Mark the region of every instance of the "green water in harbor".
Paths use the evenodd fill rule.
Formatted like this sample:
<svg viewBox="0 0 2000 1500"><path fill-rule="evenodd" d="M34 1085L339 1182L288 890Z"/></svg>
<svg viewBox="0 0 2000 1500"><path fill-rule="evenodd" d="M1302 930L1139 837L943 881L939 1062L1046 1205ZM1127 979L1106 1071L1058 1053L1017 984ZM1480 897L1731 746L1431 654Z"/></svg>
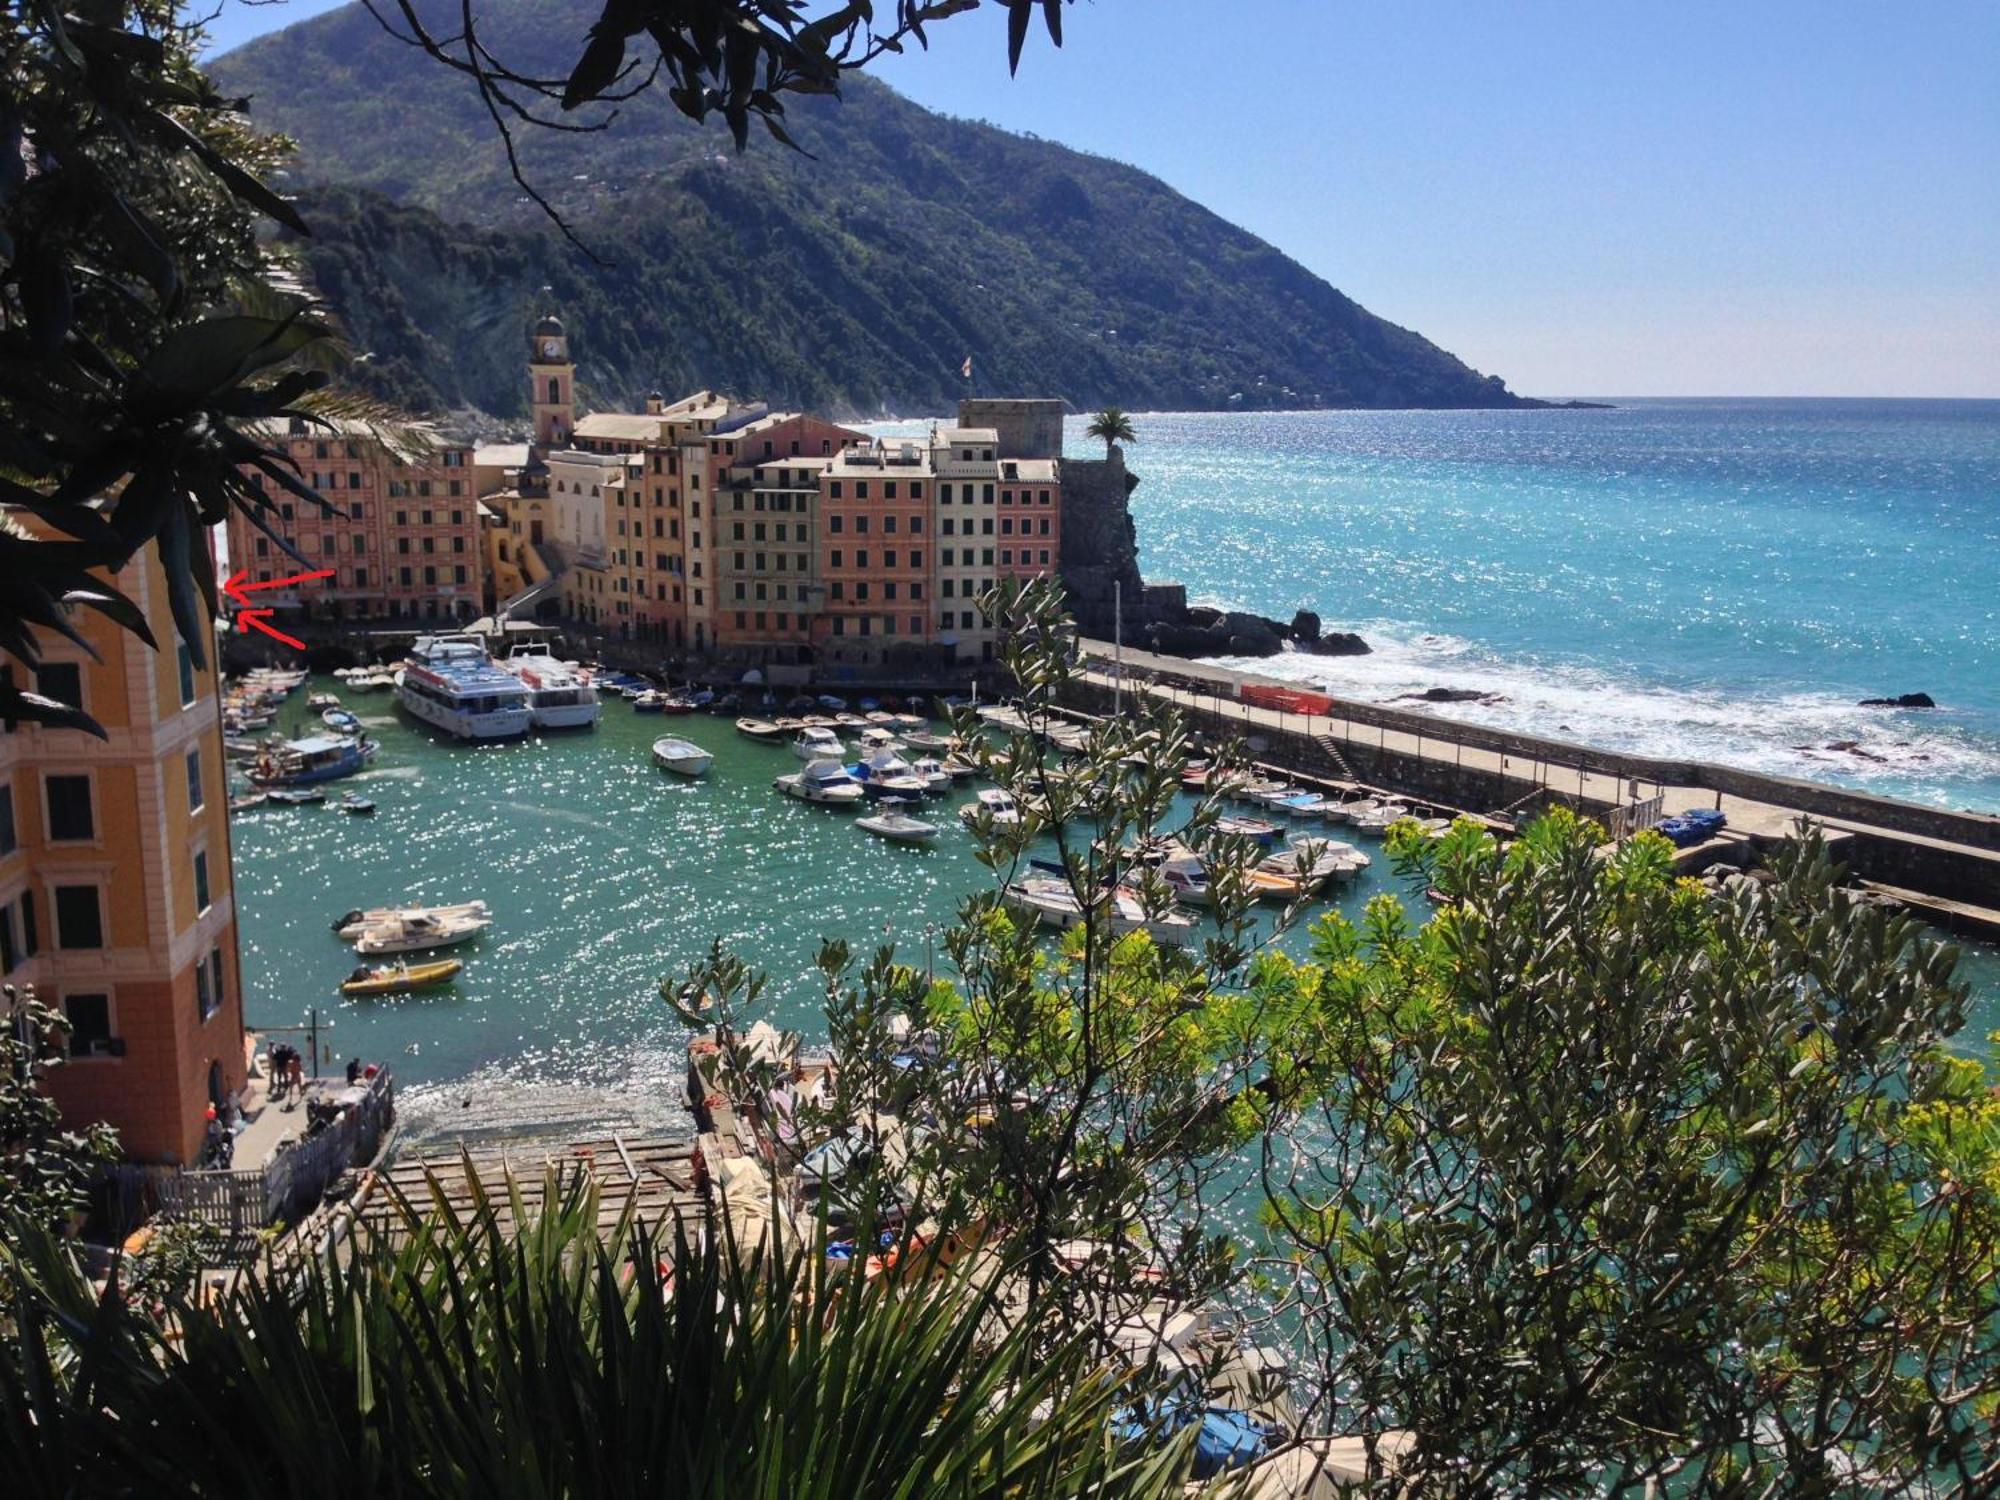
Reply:
<svg viewBox="0 0 2000 1500"><path fill-rule="evenodd" d="M313 1005L331 1022L331 1057L387 1061L399 1079L405 1128L416 1134L687 1128L680 1100L686 1033L657 994L660 981L700 959L717 938L770 977L772 1019L812 1036L823 1031L814 959L823 938L842 937L862 953L892 941L905 961L923 963L964 897L992 882L955 814L970 786L928 804L942 831L931 848L894 847L855 828L852 814L792 802L773 791L772 779L799 767L788 747L760 745L739 735L728 718L640 715L613 699L596 729L477 748L453 742L398 713L390 693L354 693L333 679L316 679L282 705L281 728L314 722L304 703L310 691L337 690L382 748L369 770L341 784L377 801L374 817L347 817L329 805L249 810L232 823L247 1016L252 1027L300 1024ZM386 1000L344 1001L336 988L357 960L329 923L353 907L477 899L492 907L493 929L454 952L466 967L450 990ZM688 783L651 765L651 741L669 733L693 739L716 755L708 778ZM1376 859L1334 902L1356 917L1371 895L1401 888L1371 837L1336 829ZM1972 1037L2000 1026L2000 958L1987 949L1968 959L1978 993ZM1279 940L1300 953L1311 941L1302 927Z"/></svg>

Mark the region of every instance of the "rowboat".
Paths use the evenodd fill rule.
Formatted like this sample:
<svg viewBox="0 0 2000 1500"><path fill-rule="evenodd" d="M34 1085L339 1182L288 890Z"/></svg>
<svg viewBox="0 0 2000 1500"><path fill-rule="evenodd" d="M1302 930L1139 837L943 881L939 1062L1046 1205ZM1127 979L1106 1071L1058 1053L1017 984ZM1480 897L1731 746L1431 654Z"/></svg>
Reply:
<svg viewBox="0 0 2000 1500"><path fill-rule="evenodd" d="M734 721L737 731L745 736L761 743L777 743L784 739L790 727L768 720L745 716Z"/></svg>
<svg viewBox="0 0 2000 1500"><path fill-rule="evenodd" d="M266 801L291 805L299 805L321 803L326 800L326 793L318 788L298 789L279 788L266 791Z"/></svg>
<svg viewBox="0 0 2000 1500"><path fill-rule="evenodd" d="M380 967L358 966L340 986L341 993L355 998L398 994L436 987L450 982L463 968L462 962L456 958L413 965L404 962Z"/></svg>
<svg viewBox="0 0 2000 1500"><path fill-rule="evenodd" d="M912 845L926 844L934 840L939 831L937 825L907 815L898 811L887 811L856 819L856 825L874 836L893 842Z"/></svg>
<svg viewBox="0 0 2000 1500"><path fill-rule="evenodd" d="M358 734L361 728L361 722L354 714L338 706L334 706L325 710L321 715L322 723L339 733L347 735Z"/></svg>
<svg viewBox="0 0 2000 1500"><path fill-rule="evenodd" d="M477 900L467 903L426 906L414 904L402 907L349 910L331 924L334 932L346 941L355 941L369 928L403 918L429 916L441 918L484 917L488 915L487 902Z"/></svg>
<svg viewBox="0 0 2000 1500"><path fill-rule="evenodd" d="M656 740L650 749L654 763L663 770L688 778L698 778L706 774L712 765L713 756L703 748L688 740L669 736Z"/></svg>
<svg viewBox="0 0 2000 1500"><path fill-rule="evenodd" d="M232 813L247 811L263 804L268 800L269 793L254 792L230 798L227 809Z"/></svg>
<svg viewBox="0 0 2000 1500"><path fill-rule="evenodd" d="M363 816L372 815L376 808L375 802L352 792L343 795L335 804L343 813L353 816Z"/></svg>
<svg viewBox="0 0 2000 1500"><path fill-rule="evenodd" d="M1274 844L1280 831L1276 825L1257 819L1238 817L1221 817L1214 823L1214 832L1221 836L1247 838L1266 845Z"/></svg>

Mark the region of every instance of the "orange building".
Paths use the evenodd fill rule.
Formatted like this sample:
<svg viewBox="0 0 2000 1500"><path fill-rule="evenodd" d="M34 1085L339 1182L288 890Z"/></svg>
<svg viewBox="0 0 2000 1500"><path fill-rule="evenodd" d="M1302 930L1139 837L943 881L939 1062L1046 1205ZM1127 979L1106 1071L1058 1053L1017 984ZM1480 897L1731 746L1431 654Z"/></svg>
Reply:
<svg viewBox="0 0 2000 1500"><path fill-rule="evenodd" d="M47 1087L69 1123L109 1122L129 1159L190 1164L199 1158L207 1106L235 1096L245 1085L246 1069L221 723L211 641L207 668L197 668L176 638L156 550L150 547L111 580L142 609L161 648L157 652L95 612L79 609L73 619L100 659L47 632L37 632L43 657L31 672L40 693L84 708L108 732L106 742L77 730L18 723L0 725L0 968L7 983L28 984L69 1019L72 1061L51 1073ZM30 669L9 660L17 679Z"/></svg>
<svg viewBox="0 0 2000 1500"><path fill-rule="evenodd" d="M227 527L229 566L262 581L331 567L335 576L260 594L260 602L327 620L469 619L478 613L484 594L485 553L470 450L419 427L413 429L422 446L400 452L361 424L343 423L334 431L296 421L283 433L265 434L284 449L309 487L331 504L327 511L280 491L261 474L246 470L252 482L270 494L277 508L272 527L305 557L303 568L241 514L232 510Z"/></svg>
<svg viewBox="0 0 2000 1500"><path fill-rule="evenodd" d="M936 449L917 439L889 439L851 448L836 456L820 476L818 558L825 603L813 630L814 647L821 660L860 663L877 662L896 648L930 644L936 503Z"/></svg>

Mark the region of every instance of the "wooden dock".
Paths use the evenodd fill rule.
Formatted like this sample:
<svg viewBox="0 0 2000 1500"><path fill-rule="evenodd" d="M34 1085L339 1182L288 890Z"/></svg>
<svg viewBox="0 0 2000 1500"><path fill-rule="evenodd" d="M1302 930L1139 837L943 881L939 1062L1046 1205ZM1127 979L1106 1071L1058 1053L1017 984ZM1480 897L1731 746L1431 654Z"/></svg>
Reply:
<svg viewBox="0 0 2000 1500"><path fill-rule="evenodd" d="M397 1199L405 1200L419 1213L431 1212L436 1202L432 1177L451 1212L463 1221L477 1212L476 1183L493 1205L502 1228L512 1230L518 1223L505 1186L510 1172L529 1216L539 1211L551 1166L569 1181L579 1172L589 1174L599 1190L598 1227L602 1234L612 1230L631 1202L639 1220L670 1233L674 1216L683 1216L692 1228L707 1215L706 1202L694 1184L694 1140L629 1139L617 1134L570 1143L507 1143L456 1148L444 1143L407 1150L385 1168L360 1211L366 1225L377 1232L400 1237L404 1222Z"/></svg>

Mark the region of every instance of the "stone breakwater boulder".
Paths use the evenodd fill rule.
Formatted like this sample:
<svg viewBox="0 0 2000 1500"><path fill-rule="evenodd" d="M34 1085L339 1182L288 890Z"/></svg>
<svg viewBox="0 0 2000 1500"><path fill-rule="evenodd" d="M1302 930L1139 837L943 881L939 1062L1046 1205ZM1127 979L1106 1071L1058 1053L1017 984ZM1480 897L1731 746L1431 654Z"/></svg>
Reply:
<svg viewBox="0 0 2000 1500"><path fill-rule="evenodd" d="M1466 703L1499 704L1508 701L1503 695L1474 689L1439 687L1433 687L1422 691L1402 694L1389 701L1396 702L1413 701L1433 703Z"/></svg>
<svg viewBox="0 0 2000 1500"><path fill-rule="evenodd" d="M1859 706L1896 708L1903 709L1932 709L1938 706L1929 694L1921 692L1908 693L1893 697L1881 697L1859 700Z"/></svg>
<svg viewBox="0 0 2000 1500"><path fill-rule="evenodd" d="M1289 648L1317 655L1365 655L1371 648L1356 634L1341 632L1323 634L1318 614L1300 610L1290 624L1243 611L1223 611L1203 606L1192 606L1146 623L1139 643L1156 653L1191 658L1219 656L1273 657Z"/></svg>

